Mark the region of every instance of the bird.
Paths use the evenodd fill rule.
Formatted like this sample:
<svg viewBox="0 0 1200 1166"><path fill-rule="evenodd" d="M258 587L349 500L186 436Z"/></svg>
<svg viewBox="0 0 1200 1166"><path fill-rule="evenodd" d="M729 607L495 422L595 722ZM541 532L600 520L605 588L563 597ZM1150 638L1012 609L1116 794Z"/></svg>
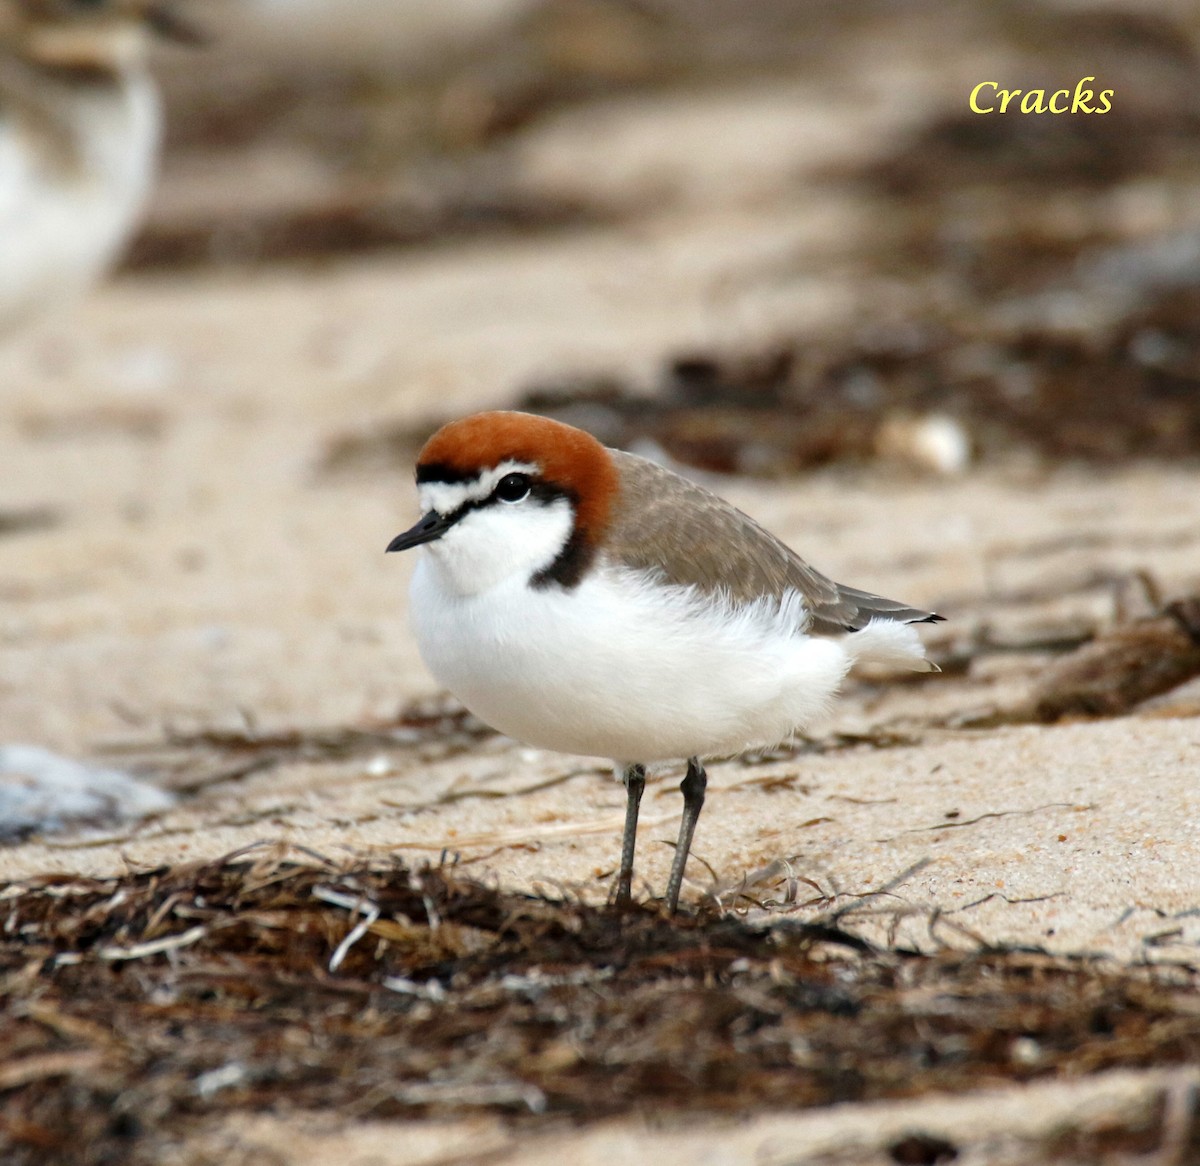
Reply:
<svg viewBox="0 0 1200 1166"><path fill-rule="evenodd" d="M675 914L707 783L705 761L776 745L824 713L852 665L866 663L935 672L914 625L939 621L942 616L830 580L729 501L656 462L606 446L580 429L543 416L492 410L456 419L436 430L417 455L415 474L421 520L387 544L387 553L424 547L411 579L408 614L420 654L431 673L475 715L500 732L537 748L613 760L626 788L625 822L613 903L631 903L637 822L648 766L686 761L681 824L665 895L667 913Z"/></svg>
<svg viewBox="0 0 1200 1166"><path fill-rule="evenodd" d="M82 293L110 267L137 224L156 174L161 130L160 100L146 63L151 33L185 43L200 43L200 33L181 19L170 0L0 0L0 335L10 333L34 317Z"/></svg>

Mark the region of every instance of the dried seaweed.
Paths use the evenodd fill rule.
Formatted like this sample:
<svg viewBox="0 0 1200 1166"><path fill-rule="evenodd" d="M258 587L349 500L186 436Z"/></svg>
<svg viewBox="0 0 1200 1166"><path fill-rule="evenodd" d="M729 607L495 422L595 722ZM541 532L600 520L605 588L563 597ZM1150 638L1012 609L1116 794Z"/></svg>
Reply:
<svg viewBox="0 0 1200 1166"><path fill-rule="evenodd" d="M1032 694L1033 714L1041 721L1052 721L1067 716L1110 716L1122 714L1148 698L1170 690L1200 674L1200 595L1169 604L1161 614L1117 626L1050 667L1040 680Z"/></svg>
<svg viewBox="0 0 1200 1166"><path fill-rule="evenodd" d="M232 781L284 764L302 762L328 762L395 751L419 751L426 760L453 756L496 734L451 698L412 701L387 722L369 725L291 728L262 731L251 725L233 729L208 729L186 732L168 727L162 739L109 742L101 751L153 772L163 783L178 792L192 792L211 785Z"/></svg>
<svg viewBox="0 0 1200 1166"><path fill-rule="evenodd" d="M1075 649L1046 666L1026 697L1010 705L958 712L943 720L943 726L957 728L986 728L1004 725L1053 722L1064 718L1107 717L1129 714L1151 698L1169 692L1200 674L1200 597L1191 596L1168 603L1153 614L1122 622L1082 638Z"/></svg>
<svg viewBox="0 0 1200 1166"><path fill-rule="evenodd" d="M836 919L719 914L669 920L651 905L617 913L566 901L503 893L445 868L415 870L396 863L343 868L262 851L211 863L95 880L60 875L12 885L1 896L0 1151L6 1163L146 1163L206 1117L235 1110L334 1110L347 1115L453 1114L488 1108L526 1121L557 1114L587 1120L620 1113L698 1110L737 1113L964 1090L1045 1076L1195 1061L1200 1054L1195 970L1137 970L986 948L927 955L870 948Z"/></svg>
<svg viewBox="0 0 1200 1166"><path fill-rule="evenodd" d="M126 266L140 271L183 268L215 264L227 266L271 262L287 262L444 242L449 237L461 238L595 225L603 220L598 211L565 199L497 188L489 191L431 192L424 197L376 196L370 199L346 193L336 200L285 211L227 213L197 221L160 222L140 235L124 260Z"/></svg>
<svg viewBox="0 0 1200 1166"><path fill-rule="evenodd" d="M994 461L1027 450L1051 459L1075 459L1107 464L1130 458L1194 459L1200 449L1200 397L1197 393L1200 291L1185 288L1149 293L1137 307L1095 335L1072 335L1004 325L982 330L977 318L938 325L914 320L878 335L834 337L819 343L803 340L746 351L700 351L668 357L655 385L645 387L610 376L561 375L516 391L510 407L542 414L585 428L607 444L627 449L652 442L678 462L715 472L778 477L837 463L871 463L888 454L888 438L899 421L941 416L953 418L977 455ZM408 470L415 450L445 417L418 424L374 421L368 430L336 434L319 458L321 472Z"/></svg>

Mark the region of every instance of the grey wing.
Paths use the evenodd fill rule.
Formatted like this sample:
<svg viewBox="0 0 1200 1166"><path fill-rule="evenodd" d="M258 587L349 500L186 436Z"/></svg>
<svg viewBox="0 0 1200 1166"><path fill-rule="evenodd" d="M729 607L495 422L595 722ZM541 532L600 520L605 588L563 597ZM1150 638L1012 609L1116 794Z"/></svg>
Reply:
<svg viewBox="0 0 1200 1166"><path fill-rule="evenodd" d="M609 559L635 569L658 571L666 581L726 595L735 602L749 603L765 595L780 598L791 589L799 593L811 615L810 630L828 634L857 630L877 615L902 622L931 622L942 617L871 593L839 585L805 562L781 541L724 499L653 462L619 451L612 451L621 473L621 489L606 540Z"/></svg>

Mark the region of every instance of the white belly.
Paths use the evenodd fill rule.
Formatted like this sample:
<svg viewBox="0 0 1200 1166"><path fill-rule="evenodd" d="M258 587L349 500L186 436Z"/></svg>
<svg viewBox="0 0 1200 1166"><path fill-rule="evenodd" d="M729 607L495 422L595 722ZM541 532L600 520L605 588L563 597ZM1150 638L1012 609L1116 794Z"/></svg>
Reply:
<svg viewBox="0 0 1200 1166"><path fill-rule="evenodd" d="M502 732L534 746L625 762L656 762L693 756L726 756L754 746L773 745L823 712L852 662L842 642L802 634L802 609L794 596L782 606L765 604L732 612L681 588L668 588L627 572L597 572L571 591L532 589L517 575L482 593L461 596L445 585L437 560L425 553L415 570L411 591L411 617L421 654L434 676L479 717Z"/></svg>

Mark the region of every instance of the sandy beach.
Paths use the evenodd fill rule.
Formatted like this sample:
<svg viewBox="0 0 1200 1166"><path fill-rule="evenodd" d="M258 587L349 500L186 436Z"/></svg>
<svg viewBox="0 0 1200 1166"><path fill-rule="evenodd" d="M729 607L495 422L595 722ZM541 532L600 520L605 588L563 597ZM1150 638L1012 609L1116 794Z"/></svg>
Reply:
<svg viewBox="0 0 1200 1166"><path fill-rule="evenodd" d="M98 822L0 847L0 881L17 887L49 875L96 878L202 861L265 842L293 857L433 862L452 854L462 874L500 888L602 905L609 894L623 817L623 794L607 763L534 751L450 714L413 728L413 702L455 714L419 660L406 620L409 564L382 550L416 516L410 454L332 469L329 450L398 428L420 433L469 410L513 406L530 387L560 377L610 376L649 398L665 362L685 352L758 351L785 337L820 345L954 300L954 282L940 269L889 271L880 242L902 230L872 202L815 178L857 166L924 121L946 91L1004 53L965 35L949 76L932 77L921 60L832 88L822 68L716 86L699 96L637 92L568 106L531 123L509 148L507 185L534 198L584 200L607 221L274 264L131 269L0 348L0 512L16 519L0 540L0 738L119 768L178 795L175 806L142 822ZM855 679L827 722L781 751L714 764L684 896L687 907L811 921L833 912L867 943L922 953L1020 948L1116 968L1194 969L1200 944L1200 679L1174 686L1113 716L1040 719L1028 703L1068 652L1200 591L1200 479L1195 458L1052 459L1026 450L993 457L967 428L976 453L958 473L882 456L766 479L683 466L776 532L829 575L945 614L925 637L945 670L926 679ZM780 1112L514 1126L493 1112L395 1119L247 1109L199 1117L158 1161L397 1163L712 1162L942 1161L894 1152L907 1130L952 1141L962 1162L1076 1161L1046 1149L1068 1124L1077 1148L1104 1144L1104 1129L1148 1129L1164 1163L1194 1160L1196 1071L1149 1062L1074 1079L1048 1078L949 1095ZM1194 228L1195 209L1142 176L1080 210L1110 249ZM643 811L637 894L662 894L680 807L675 771L653 779ZM164 233L190 214L185 151L168 168L152 221ZM1119 310L1073 283L1080 318ZM1037 314L1015 293L986 311ZM716 155L704 143L714 130L744 150Z"/></svg>

